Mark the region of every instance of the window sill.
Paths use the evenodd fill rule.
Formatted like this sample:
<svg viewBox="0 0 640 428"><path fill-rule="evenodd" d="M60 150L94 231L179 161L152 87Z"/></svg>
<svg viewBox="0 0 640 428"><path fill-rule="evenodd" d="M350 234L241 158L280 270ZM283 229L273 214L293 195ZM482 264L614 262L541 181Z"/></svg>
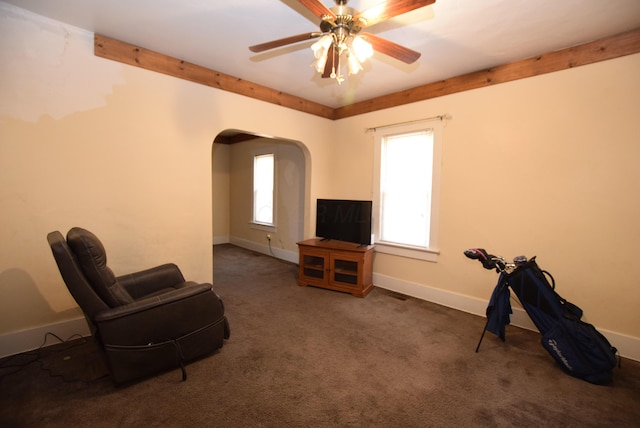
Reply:
<svg viewBox="0 0 640 428"><path fill-rule="evenodd" d="M433 262L437 262L440 251L400 245L381 242L375 242L375 251L381 253L394 255L402 257Z"/></svg>
<svg viewBox="0 0 640 428"><path fill-rule="evenodd" d="M274 232L276 231L276 226L271 224L261 223L260 223L253 221L249 222L250 228L263 231Z"/></svg>

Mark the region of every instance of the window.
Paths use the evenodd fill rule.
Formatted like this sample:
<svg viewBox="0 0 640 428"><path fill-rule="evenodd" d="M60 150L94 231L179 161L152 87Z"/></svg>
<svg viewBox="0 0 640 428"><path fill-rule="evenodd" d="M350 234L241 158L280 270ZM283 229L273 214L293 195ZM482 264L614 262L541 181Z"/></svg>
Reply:
<svg viewBox="0 0 640 428"><path fill-rule="evenodd" d="M273 226L274 222L274 154L262 154L254 156L253 181L253 222L261 224Z"/></svg>
<svg viewBox="0 0 640 428"><path fill-rule="evenodd" d="M409 257L435 261L437 253L437 231L440 164L441 123L431 125L423 123L385 129L376 131L375 149L374 230L377 251Z"/></svg>

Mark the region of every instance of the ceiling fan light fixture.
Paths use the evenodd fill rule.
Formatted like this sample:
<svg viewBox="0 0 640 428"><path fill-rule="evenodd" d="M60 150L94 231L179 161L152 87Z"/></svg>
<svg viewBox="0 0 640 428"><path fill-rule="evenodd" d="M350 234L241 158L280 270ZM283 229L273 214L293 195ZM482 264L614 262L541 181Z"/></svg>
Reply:
<svg viewBox="0 0 640 428"><path fill-rule="evenodd" d="M328 53L330 47L333 42L333 36L330 34L324 34L319 40L312 44L311 48L313 51L315 60L313 64L317 72L323 73L327 59Z"/></svg>
<svg viewBox="0 0 640 428"><path fill-rule="evenodd" d="M361 64L368 59L373 55L374 51L372 45L360 36L356 35L353 39L351 43L351 50L355 55Z"/></svg>
<svg viewBox="0 0 640 428"><path fill-rule="evenodd" d="M434 4L436 0L387 0L382 3L361 12L347 6L348 0L334 0L337 6L329 8L323 4L323 0L298 0L299 3L321 20L320 25L320 32L313 32L296 35L248 47L253 52L260 52L320 37L320 39L311 45L314 55L313 65L323 78L329 77L335 79L340 84L344 79L341 70L341 62L345 62L348 74L356 74L363 69L362 64L373 55L374 50L408 64L412 64L420 57L420 53L370 33L363 33L363 37L358 35L363 28L369 27L413 10Z"/></svg>
<svg viewBox="0 0 640 428"><path fill-rule="evenodd" d="M323 72L327 59L327 55L325 55L313 61L312 65L316 70L316 71L320 73Z"/></svg>
<svg viewBox="0 0 640 428"><path fill-rule="evenodd" d="M363 70L362 64L361 63L357 57L352 51L349 51L347 55L347 64L348 74L350 75L354 75L358 73L359 71Z"/></svg>
<svg viewBox="0 0 640 428"><path fill-rule="evenodd" d="M311 45L311 48L314 53L314 57L319 60L322 56L326 57L328 50L331 45L333 41L333 37L329 34L325 34L317 41Z"/></svg>
<svg viewBox="0 0 640 428"><path fill-rule="evenodd" d="M311 45L315 60L312 64L318 73L325 73L325 68L327 64L328 56L332 46L336 56L332 65L332 72L328 77L334 78L340 84L344 79L339 70L342 55L346 53L346 59L347 71L349 75L354 75L363 70L362 63L373 55L373 46L363 38L359 36L339 36L334 33L324 35L317 41Z"/></svg>

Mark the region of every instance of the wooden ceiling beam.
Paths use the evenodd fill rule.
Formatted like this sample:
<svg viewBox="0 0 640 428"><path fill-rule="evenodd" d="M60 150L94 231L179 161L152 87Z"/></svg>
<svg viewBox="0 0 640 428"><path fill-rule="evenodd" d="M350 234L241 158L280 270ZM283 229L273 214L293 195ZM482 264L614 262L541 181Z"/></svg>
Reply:
<svg viewBox="0 0 640 428"><path fill-rule="evenodd" d="M640 52L640 28L599 40L527 59L478 71L379 97L352 104L336 109L334 119L339 119L415 102L512 81L567 69L624 56Z"/></svg>
<svg viewBox="0 0 640 428"><path fill-rule="evenodd" d="M169 75L223 90L232 92L325 118L335 120L469 90L480 88L580 66L633 54L640 53L640 27L630 31L584 44L511 63L482 70L359 102L335 109L248 81L123 42L98 34L94 35L94 55Z"/></svg>
<svg viewBox="0 0 640 428"><path fill-rule="evenodd" d="M94 34L94 55L190 81L268 102L322 117L332 119L334 109L296 96L279 91L214 70L191 63L102 35Z"/></svg>
<svg viewBox="0 0 640 428"><path fill-rule="evenodd" d="M251 140L260 138L264 138L255 135L239 132L237 133L233 133L228 135L224 135L220 134L214 139L214 143L225 144L233 144Z"/></svg>

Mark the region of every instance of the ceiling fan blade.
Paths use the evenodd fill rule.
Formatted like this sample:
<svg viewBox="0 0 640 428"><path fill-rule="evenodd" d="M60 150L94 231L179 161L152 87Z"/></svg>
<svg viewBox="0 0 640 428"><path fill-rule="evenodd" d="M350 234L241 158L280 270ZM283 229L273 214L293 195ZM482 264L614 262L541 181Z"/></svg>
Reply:
<svg viewBox="0 0 640 428"><path fill-rule="evenodd" d="M327 54L327 58L322 76L320 77L325 78L329 78L333 72L334 71L335 53L335 49L333 44L332 43L329 47Z"/></svg>
<svg viewBox="0 0 640 428"><path fill-rule="evenodd" d="M305 7L320 19L323 20L323 17L329 17L331 21L336 19L335 13L328 8L319 0L298 0L299 3Z"/></svg>
<svg viewBox="0 0 640 428"><path fill-rule="evenodd" d="M361 20L361 27L368 27L378 23L413 10L433 4L436 0L389 0L387 1L372 7L364 11L355 17L354 20Z"/></svg>
<svg viewBox="0 0 640 428"><path fill-rule="evenodd" d="M360 36L370 43L375 51L385 54L408 64L415 62L421 55L421 53L410 49L385 39L369 33L360 33Z"/></svg>
<svg viewBox="0 0 640 428"><path fill-rule="evenodd" d="M323 33L315 32L311 32L288 37L264 43L256 45L249 47L251 51L256 53L291 44L319 37Z"/></svg>

